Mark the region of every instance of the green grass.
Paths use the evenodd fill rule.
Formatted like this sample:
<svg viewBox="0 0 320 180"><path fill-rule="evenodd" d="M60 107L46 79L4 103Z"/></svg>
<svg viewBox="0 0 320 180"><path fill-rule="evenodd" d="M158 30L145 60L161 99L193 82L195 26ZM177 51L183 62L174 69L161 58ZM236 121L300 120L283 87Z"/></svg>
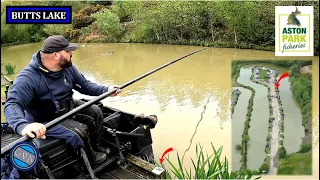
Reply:
<svg viewBox="0 0 320 180"><path fill-rule="evenodd" d="M267 80L269 79L264 76L266 76L268 71L266 70L259 70L260 79L262 79L266 81Z"/></svg>
<svg viewBox="0 0 320 180"><path fill-rule="evenodd" d="M278 175L312 175L312 153L310 150L309 152L303 153L294 153L287 156L287 158L281 158L280 160L280 164L278 172Z"/></svg>
<svg viewBox="0 0 320 180"><path fill-rule="evenodd" d="M7 75L11 75L16 73L16 65L13 65L9 63L6 63L4 66L4 71L5 71Z"/></svg>
<svg viewBox="0 0 320 180"><path fill-rule="evenodd" d="M181 162L178 152L177 154L178 166L174 165L167 157L166 160L170 165L170 170L171 174L167 169L166 179L251 179L253 175L249 174L244 175L243 173L237 172L231 172L230 168L229 163L225 156L222 161L221 159L222 147L215 149L211 142L212 150L213 148L213 153L210 155L204 152L201 146L196 145L196 151L197 159L195 160L191 159L193 166L193 171L191 171L191 167L189 170L184 167L182 161ZM256 178L257 179L261 179L261 176ZM164 168L163 164L160 165Z"/></svg>

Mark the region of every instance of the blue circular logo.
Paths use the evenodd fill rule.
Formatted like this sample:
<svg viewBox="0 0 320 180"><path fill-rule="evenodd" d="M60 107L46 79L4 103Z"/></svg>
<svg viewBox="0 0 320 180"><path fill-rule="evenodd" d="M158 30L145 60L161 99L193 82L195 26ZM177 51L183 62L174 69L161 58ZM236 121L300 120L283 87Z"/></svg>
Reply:
<svg viewBox="0 0 320 180"><path fill-rule="evenodd" d="M10 152L10 160L13 166L17 169L21 171L28 171L32 169L37 165L39 158L39 152L35 145L31 143L27 142L22 142L15 145L14 145Z"/></svg>

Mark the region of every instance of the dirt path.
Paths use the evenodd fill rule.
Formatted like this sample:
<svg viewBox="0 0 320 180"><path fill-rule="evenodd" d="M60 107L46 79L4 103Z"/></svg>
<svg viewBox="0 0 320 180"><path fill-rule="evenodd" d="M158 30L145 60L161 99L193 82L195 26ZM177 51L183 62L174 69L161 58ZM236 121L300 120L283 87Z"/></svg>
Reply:
<svg viewBox="0 0 320 180"><path fill-rule="evenodd" d="M271 98L273 109L274 118L275 118L273 122L271 144L270 155L271 159L270 162L269 175L276 175L278 170L279 164L279 154L278 156L279 145L280 127L279 123L281 119L280 115L278 99L277 100L277 95L275 89L276 89L275 84L277 80L274 76L275 76L275 74L271 74L271 78L269 82L269 86L271 91Z"/></svg>
<svg viewBox="0 0 320 180"><path fill-rule="evenodd" d="M279 164L279 157L278 152L279 148L280 132L280 125L281 115L279 109L279 103L277 97L275 84L277 80L275 76L276 71L272 71L270 74L269 82L265 82L258 80L260 79L256 79L260 75L255 75L255 81L256 80L260 82L269 86L271 91L271 102L273 109L273 115L274 119L272 123L272 128L271 137L272 135L271 141L270 154L267 155L271 158L270 162L270 166L269 170L268 175L276 175L278 170Z"/></svg>

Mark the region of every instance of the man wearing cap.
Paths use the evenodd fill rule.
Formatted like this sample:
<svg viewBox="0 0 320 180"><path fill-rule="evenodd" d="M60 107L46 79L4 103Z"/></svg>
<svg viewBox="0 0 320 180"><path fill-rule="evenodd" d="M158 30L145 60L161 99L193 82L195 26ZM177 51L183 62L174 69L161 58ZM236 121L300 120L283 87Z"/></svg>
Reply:
<svg viewBox="0 0 320 180"><path fill-rule="evenodd" d="M48 136L64 139L75 148L80 146L85 147L91 161L97 163L104 161L109 150L99 146L99 141L102 131L102 126L103 114L101 110L97 105L93 105L83 110L80 110L78 114L65 120L56 126L47 131L44 124L68 112L74 108L84 103L83 101L72 99L73 89L83 94L94 96L98 96L114 88L119 86L111 85L107 87L89 81L76 69L71 60L73 52L77 49L78 45L73 43L69 43L62 35L54 35L49 37L44 41L43 48L34 54L29 65L22 70L17 77L9 93L5 105L4 112L7 121L16 134L27 136L45 139ZM114 97L122 91L119 88L113 95Z"/></svg>

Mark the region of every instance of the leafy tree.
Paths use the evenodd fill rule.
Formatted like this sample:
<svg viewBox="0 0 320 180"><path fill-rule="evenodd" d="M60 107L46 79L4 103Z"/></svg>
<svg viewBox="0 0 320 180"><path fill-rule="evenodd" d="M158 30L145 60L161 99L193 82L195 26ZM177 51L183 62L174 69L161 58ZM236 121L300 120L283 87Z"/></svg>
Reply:
<svg viewBox="0 0 320 180"><path fill-rule="evenodd" d="M222 2L220 1L216 3L216 7L217 13L221 19L223 19L224 23L228 26L231 31L233 31L234 37L234 41L237 45L239 39L238 35L239 31L247 29L248 31L254 29L252 28L248 28L252 25L251 22L254 18L253 16L255 15L254 2L249 1L245 2L237 3L229 1ZM249 37L250 33L246 35Z"/></svg>
<svg viewBox="0 0 320 180"><path fill-rule="evenodd" d="M64 35L62 36L66 37L68 36L67 30L72 28L72 25L71 24L61 25L58 26L54 24L48 24L44 25L43 29L44 33L48 36L56 34Z"/></svg>
<svg viewBox="0 0 320 180"><path fill-rule="evenodd" d="M107 40L111 41L115 41L120 38L124 31L124 29L120 23L120 21L117 15L113 13L109 10L107 9L103 9L105 10L96 13L91 16L97 20L92 24L95 25L100 29L101 33L105 34L107 38Z"/></svg>
<svg viewBox="0 0 320 180"><path fill-rule="evenodd" d="M119 18L121 23L122 22L128 22L133 20L133 15L139 10L141 5L142 5L141 1L124 1L116 0L118 1L114 1L114 8L112 8L112 12L116 14Z"/></svg>
<svg viewBox="0 0 320 180"><path fill-rule="evenodd" d="M76 14L73 16L72 20L72 24L74 29L81 29L82 27L86 27L93 23L94 19L91 15L92 14L97 12L103 8L103 6L97 5L95 6L91 5L82 9Z"/></svg>
<svg viewBox="0 0 320 180"><path fill-rule="evenodd" d="M299 65L294 65L289 68L289 73L292 74L298 74L300 72L300 68Z"/></svg>

